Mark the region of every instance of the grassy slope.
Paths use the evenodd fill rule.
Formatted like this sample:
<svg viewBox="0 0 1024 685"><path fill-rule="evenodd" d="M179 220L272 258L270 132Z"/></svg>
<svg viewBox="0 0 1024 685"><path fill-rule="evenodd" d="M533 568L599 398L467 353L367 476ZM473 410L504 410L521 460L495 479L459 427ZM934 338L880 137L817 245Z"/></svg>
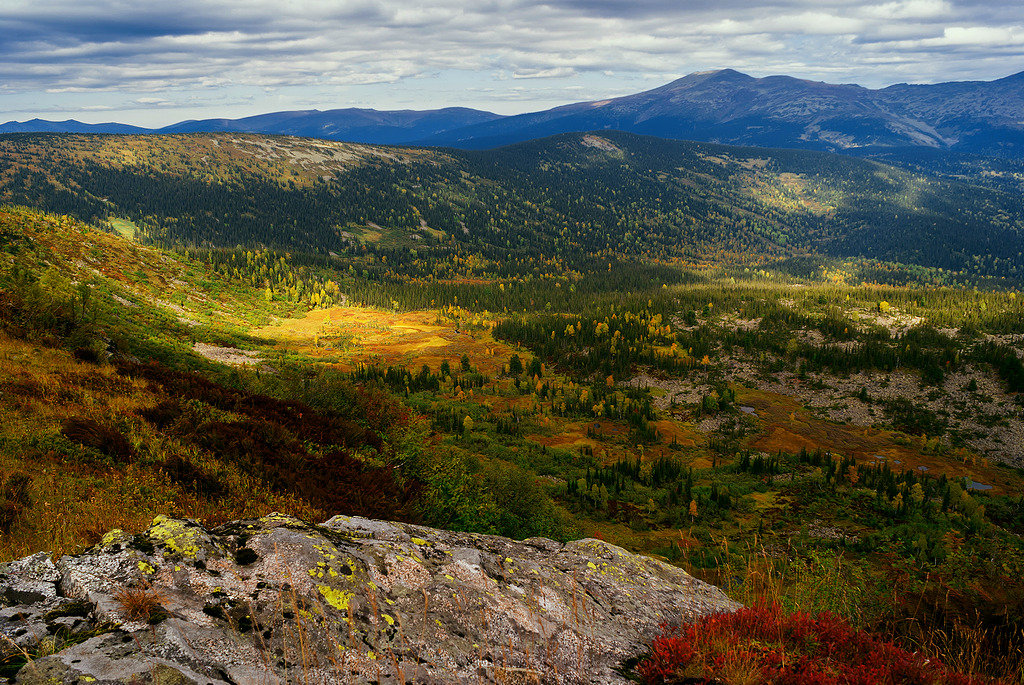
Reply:
<svg viewBox="0 0 1024 685"><path fill-rule="evenodd" d="M116 527L135 532L146 527L156 514L173 514L217 523L278 510L315 516L320 512L295 498L271 492L238 467L173 436L162 433L140 419L138 414L167 400L160 389L138 378L120 376L115 368L76 360L66 351L31 344L0 334L0 412L7 418L0 429L0 478L20 473L32 476L27 502L14 526L0 537L0 556L10 559L44 549L70 553L97 542L102 534ZM132 443L136 456L128 463L63 437L60 430L68 418L92 419L103 425L112 425ZM213 497L171 477L164 465L169 456L183 458L204 474L213 474L228 490Z"/></svg>
<svg viewBox="0 0 1024 685"><path fill-rule="evenodd" d="M276 453L337 470L338 481L352 477L354 490L365 474L368 489L375 476L372 466L364 474L336 452L337 430L352 423L335 413L266 399L241 389L231 372L193 352L193 342L253 344L242 329L292 311L292 304L266 302L257 290L221 282L201 265L129 242L67 218L9 207L0 210L0 232L4 237L0 276L3 309L0 354L0 484L21 473L31 479L25 496L7 489L0 493L5 514L0 537L0 555L10 559L42 548L69 552L95 542L101 534L114 527L137 531L159 512L218 522L279 510L318 520L340 505L313 485L316 474L291 471L297 480L290 484L274 474L286 466L265 453L254 462L228 447L239 442L233 427L245 425L250 451L277 446ZM346 505L381 515L406 516L397 501L383 510L371 499ZM101 435L81 438L66 429L68 419L92 422ZM130 448L130 456L112 447L105 434L123 436ZM356 425L351 449L367 444ZM338 428L325 431L316 417L337 423ZM136 359L159 362L159 367L139 366ZM385 484L380 493L396 493ZM218 379L212 387L204 378Z"/></svg>

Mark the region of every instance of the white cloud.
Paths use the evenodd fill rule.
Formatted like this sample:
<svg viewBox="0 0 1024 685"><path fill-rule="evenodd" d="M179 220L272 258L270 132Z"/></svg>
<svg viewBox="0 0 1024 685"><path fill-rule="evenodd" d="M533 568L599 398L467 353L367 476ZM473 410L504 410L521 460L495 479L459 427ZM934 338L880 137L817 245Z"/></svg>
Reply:
<svg viewBox="0 0 1024 685"><path fill-rule="evenodd" d="M1024 45L1024 31L1021 26L1008 27L974 26L972 27L952 27L945 29L942 39L936 39L931 43L952 46L973 46L978 47L1000 45Z"/></svg>
<svg viewBox="0 0 1024 685"><path fill-rule="evenodd" d="M891 2L879 5L869 5L860 10L863 16L884 20L905 19L934 19L949 16L953 9L949 2L942 0L904 0L896 2Z"/></svg>
<svg viewBox="0 0 1024 685"><path fill-rule="evenodd" d="M576 73L574 69L567 67L557 67L546 69L525 69L512 73L512 79L532 79L555 78L572 76Z"/></svg>

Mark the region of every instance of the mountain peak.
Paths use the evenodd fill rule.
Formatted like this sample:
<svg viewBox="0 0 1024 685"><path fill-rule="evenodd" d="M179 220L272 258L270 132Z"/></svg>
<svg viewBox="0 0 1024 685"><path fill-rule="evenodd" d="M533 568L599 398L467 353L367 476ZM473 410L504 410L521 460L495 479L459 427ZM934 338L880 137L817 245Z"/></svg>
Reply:
<svg viewBox="0 0 1024 685"><path fill-rule="evenodd" d="M754 78L746 74L730 68L723 68L725 69L714 70L706 73L717 80L734 80L738 79L742 80L751 79Z"/></svg>
<svg viewBox="0 0 1024 685"><path fill-rule="evenodd" d="M754 77L730 68L723 69L695 72L677 80L677 82L686 80L695 81L702 81L731 82L756 80Z"/></svg>
<svg viewBox="0 0 1024 685"><path fill-rule="evenodd" d="M1000 83L1004 84L1009 83L1024 83L1024 71L1022 71L996 80L992 83Z"/></svg>
<svg viewBox="0 0 1024 685"><path fill-rule="evenodd" d="M754 77L748 75L730 68L693 72L649 92L668 91L705 84L726 84L737 85L757 81Z"/></svg>

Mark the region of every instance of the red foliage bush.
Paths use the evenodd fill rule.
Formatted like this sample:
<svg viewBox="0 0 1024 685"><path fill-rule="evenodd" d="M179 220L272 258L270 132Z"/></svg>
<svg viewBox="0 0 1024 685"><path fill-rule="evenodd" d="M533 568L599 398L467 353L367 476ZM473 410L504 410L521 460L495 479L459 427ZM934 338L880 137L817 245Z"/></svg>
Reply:
<svg viewBox="0 0 1024 685"><path fill-rule="evenodd" d="M663 633L654 640L649 654L636 669L646 683L683 683L732 685L742 683L770 683L774 685L875 685L879 684L938 685L979 685L985 681L949 671L943 664L908 651L856 629L843 619L827 613L814 617L802 612L786 615L777 604L740 609L734 613L708 616L683 627L663 627Z"/></svg>

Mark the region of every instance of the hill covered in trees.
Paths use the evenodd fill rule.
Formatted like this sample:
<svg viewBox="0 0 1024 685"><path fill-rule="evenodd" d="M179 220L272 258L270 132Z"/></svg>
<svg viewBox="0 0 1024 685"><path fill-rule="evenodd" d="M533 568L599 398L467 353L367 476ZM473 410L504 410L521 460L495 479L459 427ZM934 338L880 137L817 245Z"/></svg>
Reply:
<svg viewBox="0 0 1024 685"><path fill-rule="evenodd" d="M0 137L0 199L124 228L149 244L203 248L266 247L324 255L360 246L403 254L457 255L492 263L556 261L566 268L584 269L589 261L608 257L698 265L722 263L757 267L810 256L862 260L953 272L942 278L989 278L1016 283L1024 272L1024 211L1019 194L828 153L734 147L658 139L617 132L572 133L486 151L391 148L285 137L232 134L202 134L167 136L15 135Z"/></svg>

